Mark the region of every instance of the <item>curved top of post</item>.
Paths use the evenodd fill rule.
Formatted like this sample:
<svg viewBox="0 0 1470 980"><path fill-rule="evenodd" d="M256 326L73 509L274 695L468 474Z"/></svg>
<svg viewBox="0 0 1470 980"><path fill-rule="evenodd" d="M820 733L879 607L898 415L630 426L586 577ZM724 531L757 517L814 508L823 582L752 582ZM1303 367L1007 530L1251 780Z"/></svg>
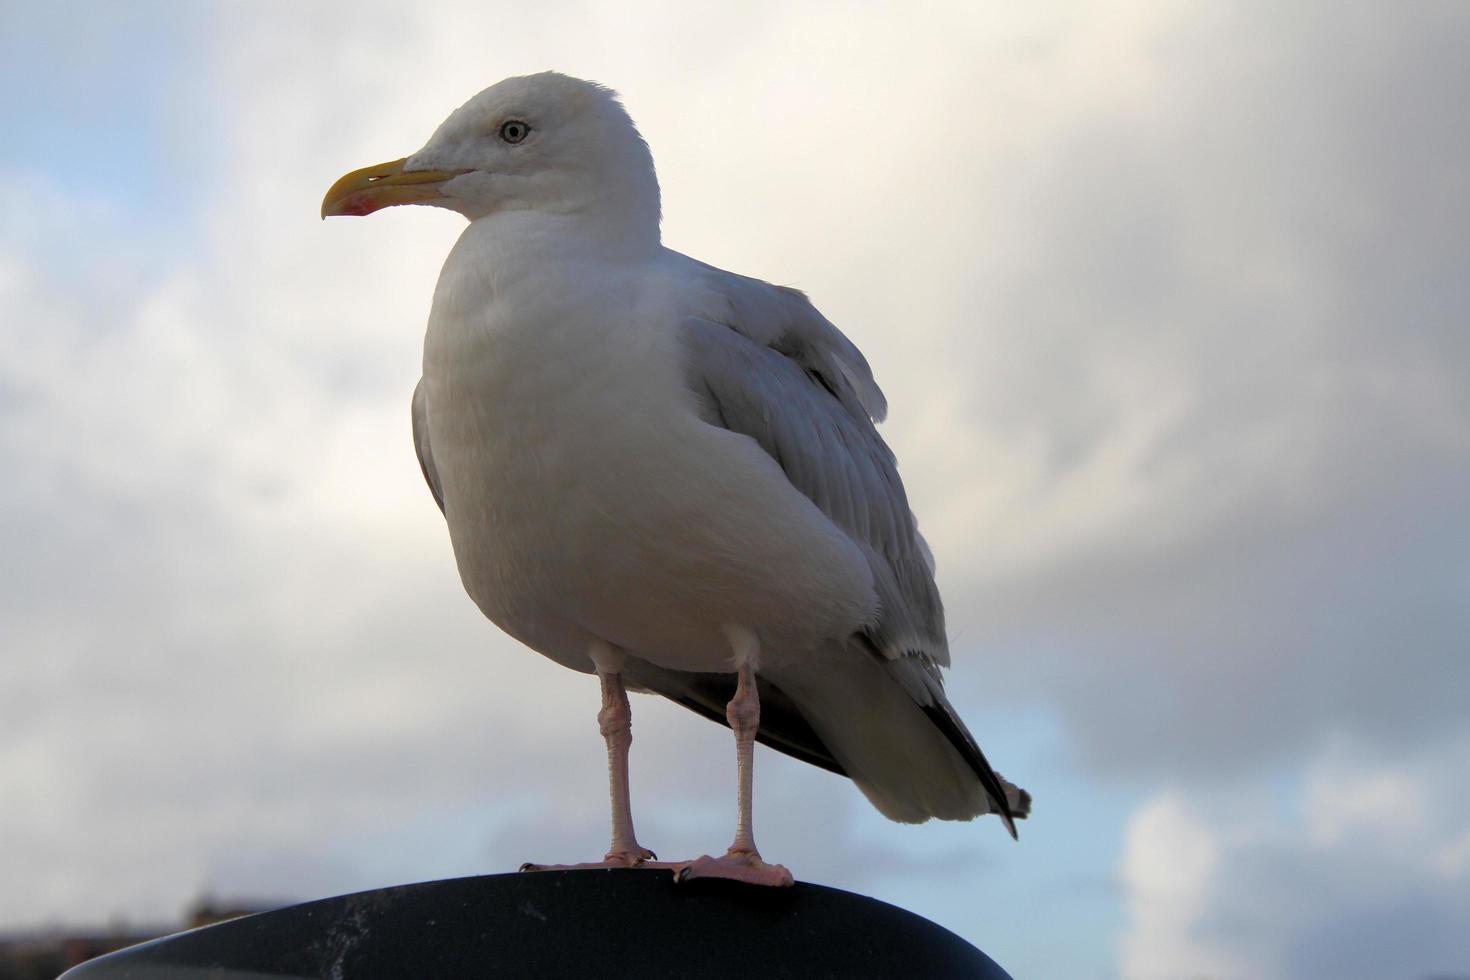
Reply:
<svg viewBox="0 0 1470 980"><path fill-rule="evenodd" d="M779 977L935 977L1009 980L1008 975L982 952L933 922L877 900L805 882L788 889L769 889L716 880L676 883L667 872L647 870L590 870L483 876L392 887L306 903L177 934L91 960L64 974L64 980L117 980L146 977L168 980L267 980L271 978L460 978L484 976L533 976L541 978L632 977L772 978Z"/></svg>

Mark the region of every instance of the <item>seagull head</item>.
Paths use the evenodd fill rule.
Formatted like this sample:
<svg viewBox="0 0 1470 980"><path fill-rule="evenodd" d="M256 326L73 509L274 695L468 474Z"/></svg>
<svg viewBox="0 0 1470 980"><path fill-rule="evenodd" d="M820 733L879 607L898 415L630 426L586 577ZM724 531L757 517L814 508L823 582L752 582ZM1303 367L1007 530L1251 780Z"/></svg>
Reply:
<svg viewBox="0 0 1470 980"><path fill-rule="evenodd" d="M472 221L498 213L528 210L608 220L658 234L659 194L650 151L614 92L600 85L553 72L508 78L482 91L452 113L420 150L405 158L353 171L335 182L323 200L321 216L364 215L398 204L423 204L456 210Z"/></svg>

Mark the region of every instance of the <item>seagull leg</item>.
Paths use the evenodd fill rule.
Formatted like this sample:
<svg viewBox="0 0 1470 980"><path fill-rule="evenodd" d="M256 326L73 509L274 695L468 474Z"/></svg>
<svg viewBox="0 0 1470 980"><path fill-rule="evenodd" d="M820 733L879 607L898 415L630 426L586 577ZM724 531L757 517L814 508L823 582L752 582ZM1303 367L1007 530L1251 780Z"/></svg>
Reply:
<svg viewBox="0 0 1470 980"><path fill-rule="evenodd" d="M620 670L598 671L602 694L602 707L598 714L599 727L607 745L612 823L611 846L603 861L564 865L523 864L521 871L563 870L646 867L676 867L667 863L653 863L657 855L637 843L631 812L628 770L628 754L631 743L631 712Z"/></svg>
<svg viewBox="0 0 1470 980"><path fill-rule="evenodd" d="M757 850L752 831L753 753L755 737L759 728L759 701L753 667L747 659L739 667L736 693L727 706L726 716L736 740L738 791L736 836L726 854L720 859L705 855L682 866L677 873L678 880L684 881L696 878L723 878L770 886L789 887L795 882L785 866L765 863Z"/></svg>
<svg viewBox="0 0 1470 980"><path fill-rule="evenodd" d="M620 671L599 674L602 690L602 707L598 715L599 726L608 750L612 830L611 847L605 858L606 863L631 867L657 858L653 852L640 846L636 840L631 811L628 766L628 754L632 739L631 728L631 711Z"/></svg>

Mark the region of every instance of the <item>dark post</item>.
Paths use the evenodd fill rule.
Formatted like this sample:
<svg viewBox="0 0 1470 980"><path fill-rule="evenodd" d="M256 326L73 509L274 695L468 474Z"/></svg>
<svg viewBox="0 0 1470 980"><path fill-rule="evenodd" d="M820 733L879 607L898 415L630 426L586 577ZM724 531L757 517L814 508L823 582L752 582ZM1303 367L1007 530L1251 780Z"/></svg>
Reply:
<svg viewBox="0 0 1470 980"><path fill-rule="evenodd" d="M177 934L91 960L64 974L64 980L258 980L293 978L332 980L467 980L482 977L533 978L694 978L756 980L771 978L869 978L1009 980L1008 975L982 952L932 922L885 903L827 887L801 883L790 889L771 889L712 879L676 883L668 870L587 870L483 876L393 887L307 903Z"/></svg>

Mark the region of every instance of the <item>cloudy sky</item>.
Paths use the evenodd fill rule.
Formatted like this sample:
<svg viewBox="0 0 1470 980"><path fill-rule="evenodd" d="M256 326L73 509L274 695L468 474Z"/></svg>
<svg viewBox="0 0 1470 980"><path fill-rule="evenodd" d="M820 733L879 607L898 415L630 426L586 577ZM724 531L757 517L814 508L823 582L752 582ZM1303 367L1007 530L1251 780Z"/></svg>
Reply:
<svg viewBox="0 0 1470 980"><path fill-rule="evenodd" d="M1013 845L997 823L890 826L844 781L760 750L756 814L763 850L801 876L914 908L977 943L1020 978L1403 978L1470 975L1470 321L1470 7L1457 3L760 4L2 3L0 26L0 651L0 931L64 923L168 921L199 891L282 901L601 854L607 825L596 686L501 637L462 594L444 528L412 458L407 413L433 280L462 219L426 208L320 223L320 194L343 171L415 150L450 109L499 77L552 67L618 88L653 148L664 190L666 243L719 266L803 288L869 354L892 407L885 428L938 561L955 647L951 695L1000 769L1035 793L1035 813ZM668 858L723 848L731 831L733 783L729 734L671 705L636 698L633 784L641 839Z"/></svg>

